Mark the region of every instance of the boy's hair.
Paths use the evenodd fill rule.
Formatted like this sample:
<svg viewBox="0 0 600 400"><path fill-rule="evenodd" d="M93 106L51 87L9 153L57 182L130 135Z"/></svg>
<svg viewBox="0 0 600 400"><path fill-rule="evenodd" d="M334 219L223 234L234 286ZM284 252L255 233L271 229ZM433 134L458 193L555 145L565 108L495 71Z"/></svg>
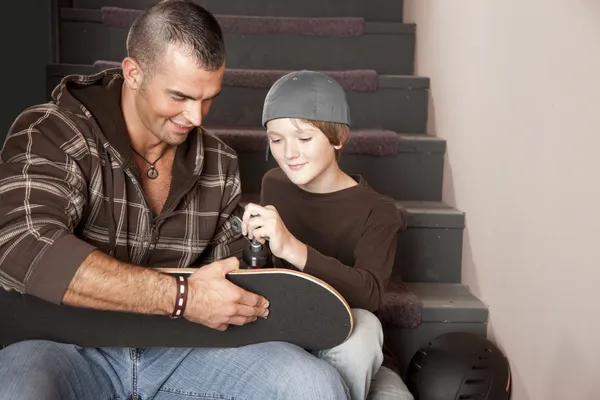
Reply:
<svg viewBox="0 0 600 400"><path fill-rule="evenodd" d="M201 6L189 0L164 0L145 10L134 22L129 31L126 43L128 56L137 60L144 70L145 74L152 76L168 46L172 44L178 44L190 49L192 54L196 59L199 67L209 71L218 70L225 63L225 48L223 34L220 26L214 15Z"/></svg>
<svg viewBox="0 0 600 400"><path fill-rule="evenodd" d="M296 121L301 121L310 125L320 130L327 138L332 146L339 146L341 147L346 144L349 138L349 132L350 130L348 125L340 123L319 121L304 119L292 119L292 124ZM337 161L341 156L341 149L335 149L335 156Z"/></svg>

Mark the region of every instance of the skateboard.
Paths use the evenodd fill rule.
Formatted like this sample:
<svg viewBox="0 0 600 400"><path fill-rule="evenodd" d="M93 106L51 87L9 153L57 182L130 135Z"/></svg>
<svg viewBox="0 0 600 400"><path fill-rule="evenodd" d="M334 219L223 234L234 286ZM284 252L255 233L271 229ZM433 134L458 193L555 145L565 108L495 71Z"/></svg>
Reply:
<svg viewBox="0 0 600 400"><path fill-rule="evenodd" d="M155 316L112 311L96 310L56 305L31 296L0 289L0 346L5 346L15 342L32 339L42 339L74 344L84 347L235 347L270 341L280 341L292 343L308 350L315 350L332 348L344 342L351 334L353 327L352 314L346 301L335 289L323 281L302 272L280 268L260 268L256 269L241 269L230 272L227 276L231 282L247 290L264 296L270 303L268 316L242 326L231 325L224 331L218 331L183 319L172 319L167 316ZM156 269L163 273L173 275L193 273L197 268Z"/></svg>

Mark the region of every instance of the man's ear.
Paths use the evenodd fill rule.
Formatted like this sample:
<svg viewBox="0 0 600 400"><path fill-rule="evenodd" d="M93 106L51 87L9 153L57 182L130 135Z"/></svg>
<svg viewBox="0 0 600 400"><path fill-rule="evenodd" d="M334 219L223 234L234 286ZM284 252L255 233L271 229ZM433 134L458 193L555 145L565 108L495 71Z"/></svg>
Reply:
<svg viewBox="0 0 600 400"><path fill-rule="evenodd" d="M123 75L126 82L130 88L136 90L140 88L143 82L144 74L138 62L134 59L130 57L127 57L123 60L122 65Z"/></svg>

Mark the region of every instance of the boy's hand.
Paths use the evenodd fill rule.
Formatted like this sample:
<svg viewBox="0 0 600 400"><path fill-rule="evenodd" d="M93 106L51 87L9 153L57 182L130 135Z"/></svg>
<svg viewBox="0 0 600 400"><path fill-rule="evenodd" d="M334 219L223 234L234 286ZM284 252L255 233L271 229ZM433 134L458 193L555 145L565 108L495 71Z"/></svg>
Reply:
<svg viewBox="0 0 600 400"><path fill-rule="evenodd" d="M275 207L270 205L263 207L256 204L250 203L246 206L242 219L242 234L251 239L255 238L259 241L264 244L266 239L269 240L269 246L272 254L289 262L298 268L303 269L306 262L306 255L307 251L306 246L295 238L288 230L282 220Z"/></svg>

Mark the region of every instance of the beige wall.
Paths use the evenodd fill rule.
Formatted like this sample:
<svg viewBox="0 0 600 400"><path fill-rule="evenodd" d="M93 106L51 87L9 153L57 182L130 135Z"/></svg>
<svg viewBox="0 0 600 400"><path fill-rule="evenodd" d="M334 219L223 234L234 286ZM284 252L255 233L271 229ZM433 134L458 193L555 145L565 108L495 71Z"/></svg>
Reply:
<svg viewBox="0 0 600 400"><path fill-rule="evenodd" d="M489 335L510 358L514 382L513 400L600 400L600 0L405 0L405 21L417 23L417 74L431 77L430 133L448 140L443 200L466 212L466 225L463 264L463 280L490 308Z"/></svg>

